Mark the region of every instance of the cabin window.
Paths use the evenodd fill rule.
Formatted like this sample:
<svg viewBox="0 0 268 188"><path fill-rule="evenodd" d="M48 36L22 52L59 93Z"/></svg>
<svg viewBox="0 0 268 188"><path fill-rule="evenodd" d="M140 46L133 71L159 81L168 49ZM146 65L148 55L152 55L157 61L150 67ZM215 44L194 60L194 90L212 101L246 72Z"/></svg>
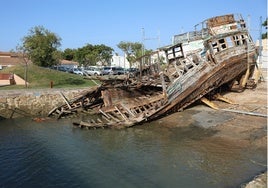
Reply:
<svg viewBox="0 0 268 188"><path fill-rule="evenodd" d="M248 40L250 42L251 42L250 37L249 39L247 35L236 35L232 37L234 38L233 39L236 46L242 45L246 45Z"/></svg>
<svg viewBox="0 0 268 188"><path fill-rule="evenodd" d="M233 47L234 43L233 45L233 41L231 37L228 37L227 36L226 41L228 48Z"/></svg>
<svg viewBox="0 0 268 188"><path fill-rule="evenodd" d="M236 45L237 46L241 45L240 39L239 36L235 35L234 37L233 35L233 39Z"/></svg>
<svg viewBox="0 0 268 188"><path fill-rule="evenodd" d="M219 52L219 48L217 42L215 40L213 43L212 41L212 45L213 51L214 53Z"/></svg>
<svg viewBox="0 0 268 188"><path fill-rule="evenodd" d="M246 44L246 39L244 35L241 35L242 43L245 44Z"/></svg>
<svg viewBox="0 0 268 188"><path fill-rule="evenodd" d="M224 41L224 39L220 39L219 41L218 39L219 45L221 48L222 49L226 49L225 39Z"/></svg>

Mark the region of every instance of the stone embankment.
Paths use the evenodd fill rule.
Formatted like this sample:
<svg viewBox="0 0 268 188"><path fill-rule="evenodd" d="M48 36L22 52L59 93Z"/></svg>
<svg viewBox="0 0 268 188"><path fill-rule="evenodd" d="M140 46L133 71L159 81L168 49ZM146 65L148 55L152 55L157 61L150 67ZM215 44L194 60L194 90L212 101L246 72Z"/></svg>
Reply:
<svg viewBox="0 0 268 188"><path fill-rule="evenodd" d="M245 185L242 185L241 188L267 188L267 172L264 173L256 177L250 182Z"/></svg>
<svg viewBox="0 0 268 188"><path fill-rule="evenodd" d="M31 89L9 90L0 90L0 118L14 118L27 116L34 117L39 116L43 117L47 116L50 111L54 108L59 106L65 104L65 100L64 100L63 96L65 96L67 100L71 101L76 98L91 90L93 88L86 88L82 89Z"/></svg>

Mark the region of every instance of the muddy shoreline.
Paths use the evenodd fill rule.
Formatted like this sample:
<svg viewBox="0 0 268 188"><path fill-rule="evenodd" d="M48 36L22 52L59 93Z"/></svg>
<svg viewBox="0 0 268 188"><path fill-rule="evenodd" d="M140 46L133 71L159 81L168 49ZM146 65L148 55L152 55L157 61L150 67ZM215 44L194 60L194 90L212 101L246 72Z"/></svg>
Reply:
<svg viewBox="0 0 268 188"><path fill-rule="evenodd" d="M224 97L226 97L234 102L234 104L230 104L220 101L213 101L219 108L219 110L212 109L204 104L200 104L187 109L185 111L172 114L157 121L164 126L172 126L179 127L195 125L205 129L209 129L213 130L217 133L211 137L204 139L201 144L210 146L214 141L225 143L229 142L238 148L253 148L264 153L264 155L267 154L267 82L262 82L254 89L248 89L241 93L230 92L225 94ZM266 170L263 172L258 172L261 174L256 174L247 182L242 183L241 187L245 187L249 188L258 186L259 187L267 187L267 164L260 163L257 161L252 160L248 161L262 166ZM242 113L238 113L222 110L224 109L228 109L241 112ZM250 115L242 112L249 112L257 115ZM263 115L265 116L259 116L259 114Z"/></svg>

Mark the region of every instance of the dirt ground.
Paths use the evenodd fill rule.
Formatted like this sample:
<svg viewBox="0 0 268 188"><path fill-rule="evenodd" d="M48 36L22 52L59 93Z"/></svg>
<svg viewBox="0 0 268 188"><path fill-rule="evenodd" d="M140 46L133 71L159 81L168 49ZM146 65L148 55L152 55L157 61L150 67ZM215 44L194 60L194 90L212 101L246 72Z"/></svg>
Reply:
<svg viewBox="0 0 268 188"><path fill-rule="evenodd" d="M197 105L187 109L185 111L172 114L159 121L167 126L179 127L193 125L211 129L217 132L212 138L207 138L206 143L211 143L211 141L215 141L215 137L219 140L229 141L237 147L253 147L261 150L267 153L267 77L265 73L265 81L260 82L255 89L247 89L241 93L231 92L222 95L235 103L231 104L221 101L215 100L211 101L218 106L219 110L215 110L203 104ZM252 187L256 187L260 184L262 188L267 186L267 172L258 177L261 179L255 179L248 184ZM254 182L258 184L254 186ZM250 115L246 113L253 113ZM267 164L265 164L267 168Z"/></svg>
<svg viewBox="0 0 268 188"><path fill-rule="evenodd" d="M226 97L236 103L234 104L229 104L225 102L219 101L211 101L219 107L219 110L215 110L209 107L204 104L197 105L187 109L184 111L172 114L158 121L165 126L178 127L193 125L212 129L216 131L215 137L219 137L223 139L231 141L242 147L252 146L261 149L267 150L267 82L260 82L255 90L248 89L241 93L230 92L223 96ZM240 113L225 111L225 109L239 111ZM243 113L251 112L256 115L249 115Z"/></svg>

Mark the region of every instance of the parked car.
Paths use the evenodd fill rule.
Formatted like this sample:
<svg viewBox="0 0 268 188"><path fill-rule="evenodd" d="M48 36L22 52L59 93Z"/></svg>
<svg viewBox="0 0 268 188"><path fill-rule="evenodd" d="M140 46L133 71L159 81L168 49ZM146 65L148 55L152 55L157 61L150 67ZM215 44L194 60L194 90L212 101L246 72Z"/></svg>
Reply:
<svg viewBox="0 0 268 188"><path fill-rule="evenodd" d="M121 75L126 73L126 70L124 68L120 67L112 67L112 70L110 74L115 75Z"/></svg>
<svg viewBox="0 0 268 188"><path fill-rule="evenodd" d="M134 67L127 69L127 73L131 76L129 77L134 77L138 75L139 73L139 69L137 68L132 68Z"/></svg>
<svg viewBox="0 0 268 188"><path fill-rule="evenodd" d="M102 68L98 67L88 67L84 70L85 72L85 73L91 76L97 76L102 75Z"/></svg>
<svg viewBox="0 0 268 188"><path fill-rule="evenodd" d="M102 71L102 75L109 75L111 70L111 67L110 66L107 66L103 67Z"/></svg>
<svg viewBox="0 0 268 188"><path fill-rule="evenodd" d="M82 70L78 68L73 68L72 72L75 74L82 75L84 75Z"/></svg>
<svg viewBox="0 0 268 188"><path fill-rule="evenodd" d="M102 74L105 75L121 75L126 73L125 69L121 67L104 67L102 71Z"/></svg>
<svg viewBox="0 0 268 188"><path fill-rule="evenodd" d="M52 69L64 72L68 72L68 68L64 66L51 66L53 67L49 67Z"/></svg>

